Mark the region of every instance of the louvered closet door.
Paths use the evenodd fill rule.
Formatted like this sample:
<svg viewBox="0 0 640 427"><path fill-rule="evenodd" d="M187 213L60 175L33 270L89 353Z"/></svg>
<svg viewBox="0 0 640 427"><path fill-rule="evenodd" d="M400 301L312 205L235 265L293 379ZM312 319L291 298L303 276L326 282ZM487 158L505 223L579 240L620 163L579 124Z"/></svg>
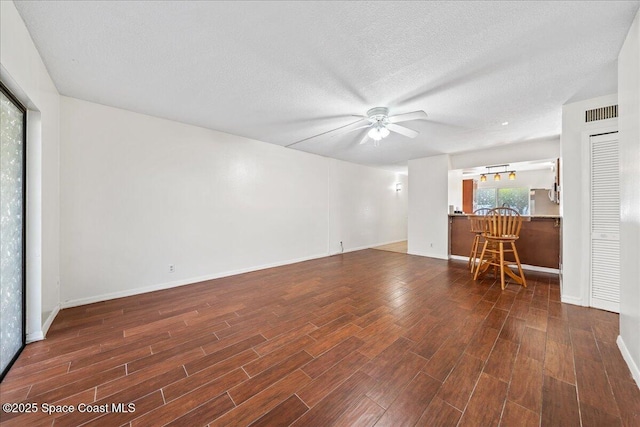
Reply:
<svg viewBox="0 0 640 427"><path fill-rule="evenodd" d="M590 306L616 312L619 312L620 282L620 250L619 235L620 201L619 178L619 154L618 133L613 133L604 135L592 136L590 140L591 166L590 188L591 222L591 267Z"/></svg>

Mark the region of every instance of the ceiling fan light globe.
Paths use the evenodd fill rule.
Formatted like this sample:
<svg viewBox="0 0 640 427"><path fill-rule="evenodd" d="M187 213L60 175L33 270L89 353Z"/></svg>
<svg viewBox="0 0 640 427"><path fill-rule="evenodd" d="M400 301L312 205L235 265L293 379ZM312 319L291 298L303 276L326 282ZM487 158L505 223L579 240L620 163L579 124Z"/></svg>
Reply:
<svg viewBox="0 0 640 427"><path fill-rule="evenodd" d="M368 136L375 141L379 141L383 138L381 134L380 129L376 127L375 127L368 131Z"/></svg>
<svg viewBox="0 0 640 427"><path fill-rule="evenodd" d="M382 138L389 136L390 132L386 127L382 127L379 131L380 134Z"/></svg>

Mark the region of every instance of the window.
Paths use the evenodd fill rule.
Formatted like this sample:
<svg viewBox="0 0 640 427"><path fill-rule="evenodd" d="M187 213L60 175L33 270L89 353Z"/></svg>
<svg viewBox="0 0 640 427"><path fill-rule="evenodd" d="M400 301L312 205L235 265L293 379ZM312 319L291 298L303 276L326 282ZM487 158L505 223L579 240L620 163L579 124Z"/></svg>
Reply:
<svg viewBox="0 0 640 427"><path fill-rule="evenodd" d="M529 203L530 199L529 192L530 194L529 188L523 187L518 187L514 188L479 188L476 192L476 209L483 208L508 207L516 210L522 215L528 215L530 211Z"/></svg>

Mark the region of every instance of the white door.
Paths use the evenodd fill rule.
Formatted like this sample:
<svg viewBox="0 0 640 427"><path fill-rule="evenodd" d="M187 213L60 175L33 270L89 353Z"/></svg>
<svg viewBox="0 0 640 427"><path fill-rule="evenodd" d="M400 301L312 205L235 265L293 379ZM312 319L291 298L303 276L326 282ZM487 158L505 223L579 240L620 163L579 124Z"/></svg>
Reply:
<svg viewBox="0 0 640 427"><path fill-rule="evenodd" d="M590 138L591 167L590 182L591 255L590 278L590 306L615 312L619 312L620 282L620 252L619 231L620 213L619 166L619 155L618 132L594 136Z"/></svg>

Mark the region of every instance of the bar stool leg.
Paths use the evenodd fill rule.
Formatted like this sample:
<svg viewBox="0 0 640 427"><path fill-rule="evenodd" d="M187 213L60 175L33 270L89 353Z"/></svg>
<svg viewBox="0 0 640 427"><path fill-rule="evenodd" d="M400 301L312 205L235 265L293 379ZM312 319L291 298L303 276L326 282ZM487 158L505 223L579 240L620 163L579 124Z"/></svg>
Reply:
<svg viewBox="0 0 640 427"><path fill-rule="evenodd" d="M522 283L523 287L527 288L526 280L522 269L517 250L516 251L515 243L511 241L511 245L513 252L517 265L519 274L522 280Z"/></svg>
<svg viewBox="0 0 640 427"><path fill-rule="evenodd" d="M468 262L468 268L470 268L471 273L473 273L475 262L474 258L476 241L476 236L474 236L474 238L472 242L470 254Z"/></svg>
<svg viewBox="0 0 640 427"><path fill-rule="evenodd" d="M504 272L505 265L504 260L504 246L502 241L500 241L499 244L499 256L500 274L501 284L501 288L503 291L505 287Z"/></svg>
<svg viewBox="0 0 640 427"><path fill-rule="evenodd" d="M470 272L473 273L476 267L476 259L477 259L480 240L480 235L476 233L476 234L472 243L472 249L469 261Z"/></svg>
<svg viewBox="0 0 640 427"><path fill-rule="evenodd" d="M477 280L482 264L484 259L485 253L487 246L488 241L486 240L485 240L481 254L479 260L478 265L475 270L474 276L474 280Z"/></svg>
<svg viewBox="0 0 640 427"><path fill-rule="evenodd" d="M498 278L499 258L499 247L498 243L493 242L492 247L494 251L492 254L492 261L493 271L494 277Z"/></svg>

